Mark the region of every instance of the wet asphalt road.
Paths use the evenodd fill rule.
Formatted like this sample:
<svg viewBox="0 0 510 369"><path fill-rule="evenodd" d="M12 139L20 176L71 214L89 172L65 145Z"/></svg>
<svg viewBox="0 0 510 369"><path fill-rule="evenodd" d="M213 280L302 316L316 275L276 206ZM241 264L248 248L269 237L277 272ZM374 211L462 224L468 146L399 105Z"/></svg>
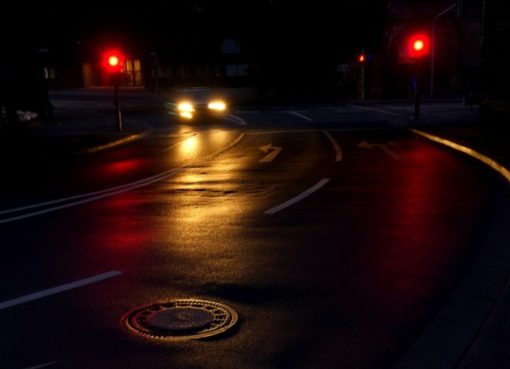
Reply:
<svg viewBox="0 0 510 369"><path fill-rule="evenodd" d="M238 111L231 119L209 125L177 125L161 112L131 110L152 124L155 132L141 141L99 153L55 158L50 155L31 153L5 167L1 186L0 241L2 252L0 275L1 368L77 368L389 368L417 337L456 286L479 250L501 181L474 161L422 140L391 123L386 115L350 106L302 107ZM120 322L125 314L139 305L190 297L219 301L235 308L241 319L235 328L222 336L197 341L167 342L140 337L126 330ZM5 307L7 301L115 271L109 278L62 292Z"/></svg>

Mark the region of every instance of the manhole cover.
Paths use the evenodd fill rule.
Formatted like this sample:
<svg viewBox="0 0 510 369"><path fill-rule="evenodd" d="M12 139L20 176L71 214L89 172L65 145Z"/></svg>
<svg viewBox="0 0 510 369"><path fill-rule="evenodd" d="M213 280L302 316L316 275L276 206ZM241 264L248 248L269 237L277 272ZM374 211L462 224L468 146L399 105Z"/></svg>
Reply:
<svg viewBox="0 0 510 369"><path fill-rule="evenodd" d="M196 339L214 336L223 333L235 325L238 319L238 315L235 310L223 304L211 301L192 299L182 299L149 305L137 308L128 313L123 320L124 325L132 332L148 337L167 340L179 340Z"/></svg>

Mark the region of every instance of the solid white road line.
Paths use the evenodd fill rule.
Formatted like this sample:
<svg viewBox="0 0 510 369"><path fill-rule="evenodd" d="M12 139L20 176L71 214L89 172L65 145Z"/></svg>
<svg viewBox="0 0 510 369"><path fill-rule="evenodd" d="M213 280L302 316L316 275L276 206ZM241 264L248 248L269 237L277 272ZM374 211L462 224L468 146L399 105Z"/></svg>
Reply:
<svg viewBox="0 0 510 369"><path fill-rule="evenodd" d="M288 113L297 116L310 122L312 122L315 120L301 113L294 111L285 111Z"/></svg>
<svg viewBox="0 0 510 369"><path fill-rule="evenodd" d="M339 145L332 135L327 131L325 130L323 130L323 132L328 138L332 144L335 150L336 154L335 160L338 162L342 161L343 155L342 156L342 151Z"/></svg>
<svg viewBox="0 0 510 369"><path fill-rule="evenodd" d="M296 203L302 200L315 192L321 188L329 182L331 180L328 178L324 178L316 184L310 188L299 195L293 198L282 204L268 210L263 213L271 215L276 213L286 208L291 206Z"/></svg>
<svg viewBox="0 0 510 369"><path fill-rule="evenodd" d="M32 209L56 204L70 201L104 194L127 188L128 190L135 186L139 184L148 182L153 183L153 179L165 179L168 175L172 175L174 171L181 169L172 169L140 180L102 190L87 193L54 200L49 201L16 208L9 209L0 211L0 215L14 213Z"/></svg>
<svg viewBox="0 0 510 369"><path fill-rule="evenodd" d="M59 206L50 207L45 209L8 218L0 219L0 224L2 224L24 219L83 204L109 197L153 184L176 175L185 170L187 166L169 170L147 178L107 189L69 197L21 207L0 211L0 215L14 213L23 211L61 203L70 202ZM225 152L234 146L244 138L245 134L241 133L236 139L226 147L208 157L207 160L211 160L215 157ZM84 199L77 201L72 200Z"/></svg>
<svg viewBox="0 0 510 369"><path fill-rule="evenodd" d="M10 300L0 303L0 310L6 309L11 307L29 302L53 295L74 289L88 285L100 282L117 276L123 273L119 271L112 271L105 273L77 281L48 289L28 295Z"/></svg>
<svg viewBox="0 0 510 369"><path fill-rule="evenodd" d="M43 364L39 365L30 367L28 368L24 368L27 369L39 369L47 367L53 365L57 363L57 361L52 361L54 362L50 362Z"/></svg>
<svg viewBox="0 0 510 369"><path fill-rule="evenodd" d="M58 206L47 208L43 210L33 212L17 216L0 220L0 224L2 224L24 219L48 213L59 210L68 208L102 199L133 190L139 188L147 186L173 176L179 173L185 169L183 168L178 168L170 171L163 175L156 176L149 180L141 181L135 185L125 186L118 190L112 191L103 191L102 190L103 194L86 198L82 200L73 202ZM54 200L57 201L62 201L60 200ZM84 195L79 196L83 197Z"/></svg>

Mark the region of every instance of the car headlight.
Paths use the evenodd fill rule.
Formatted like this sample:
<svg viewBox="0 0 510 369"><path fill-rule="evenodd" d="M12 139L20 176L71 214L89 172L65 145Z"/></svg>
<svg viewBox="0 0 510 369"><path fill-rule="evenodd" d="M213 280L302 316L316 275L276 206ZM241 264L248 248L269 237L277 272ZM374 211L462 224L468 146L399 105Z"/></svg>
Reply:
<svg viewBox="0 0 510 369"><path fill-rule="evenodd" d="M181 102L177 104L177 109L180 113L184 112L188 112L191 113L194 111L194 107L192 103L188 102Z"/></svg>
<svg viewBox="0 0 510 369"><path fill-rule="evenodd" d="M193 119L193 114L194 116L195 109L192 103L187 101L183 101L183 102L178 103L177 108L178 113L180 117L186 119L190 120Z"/></svg>
<svg viewBox="0 0 510 369"><path fill-rule="evenodd" d="M218 100L213 101L209 102L208 107L208 109L213 110L218 112L222 112L226 110L226 105L224 101Z"/></svg>

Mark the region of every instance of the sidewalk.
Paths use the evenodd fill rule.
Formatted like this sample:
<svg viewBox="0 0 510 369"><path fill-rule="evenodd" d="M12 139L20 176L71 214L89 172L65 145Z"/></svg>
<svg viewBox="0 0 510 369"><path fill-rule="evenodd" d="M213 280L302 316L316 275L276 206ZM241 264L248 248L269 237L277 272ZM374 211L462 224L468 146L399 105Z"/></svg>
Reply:
<svg viewBox="0 0 510 369"><path fill-rule="evenodd" d="M148 134L151 128L148 122L130 117L129 112L123 111L123 126L121 132L117 132L111 90L105 89L101 91L71 90L53 92L59 97L51 99L54 109L54 118L49 122L40 122L36 120L19 124L14 130L0 132L1 151L8 153L27 151L45 151L58 155L100 151L100 149L131 142ZM155 103L162 105L159 101Z"/></svg>
<svg viewBox="0 0 510 369"><path fill-rule="evenodd" d="M479 256L461 284L450 299L422 335L400 359L393 369L505 369L510 368L510 189L507 178L502 190L496 194L498 201L490 223L489 232ZM510 169L510 129L502 118L483 118L463 124L456 119L443 122L425 121L415 125L420 130L451 141L472 149Z"/></svg>

